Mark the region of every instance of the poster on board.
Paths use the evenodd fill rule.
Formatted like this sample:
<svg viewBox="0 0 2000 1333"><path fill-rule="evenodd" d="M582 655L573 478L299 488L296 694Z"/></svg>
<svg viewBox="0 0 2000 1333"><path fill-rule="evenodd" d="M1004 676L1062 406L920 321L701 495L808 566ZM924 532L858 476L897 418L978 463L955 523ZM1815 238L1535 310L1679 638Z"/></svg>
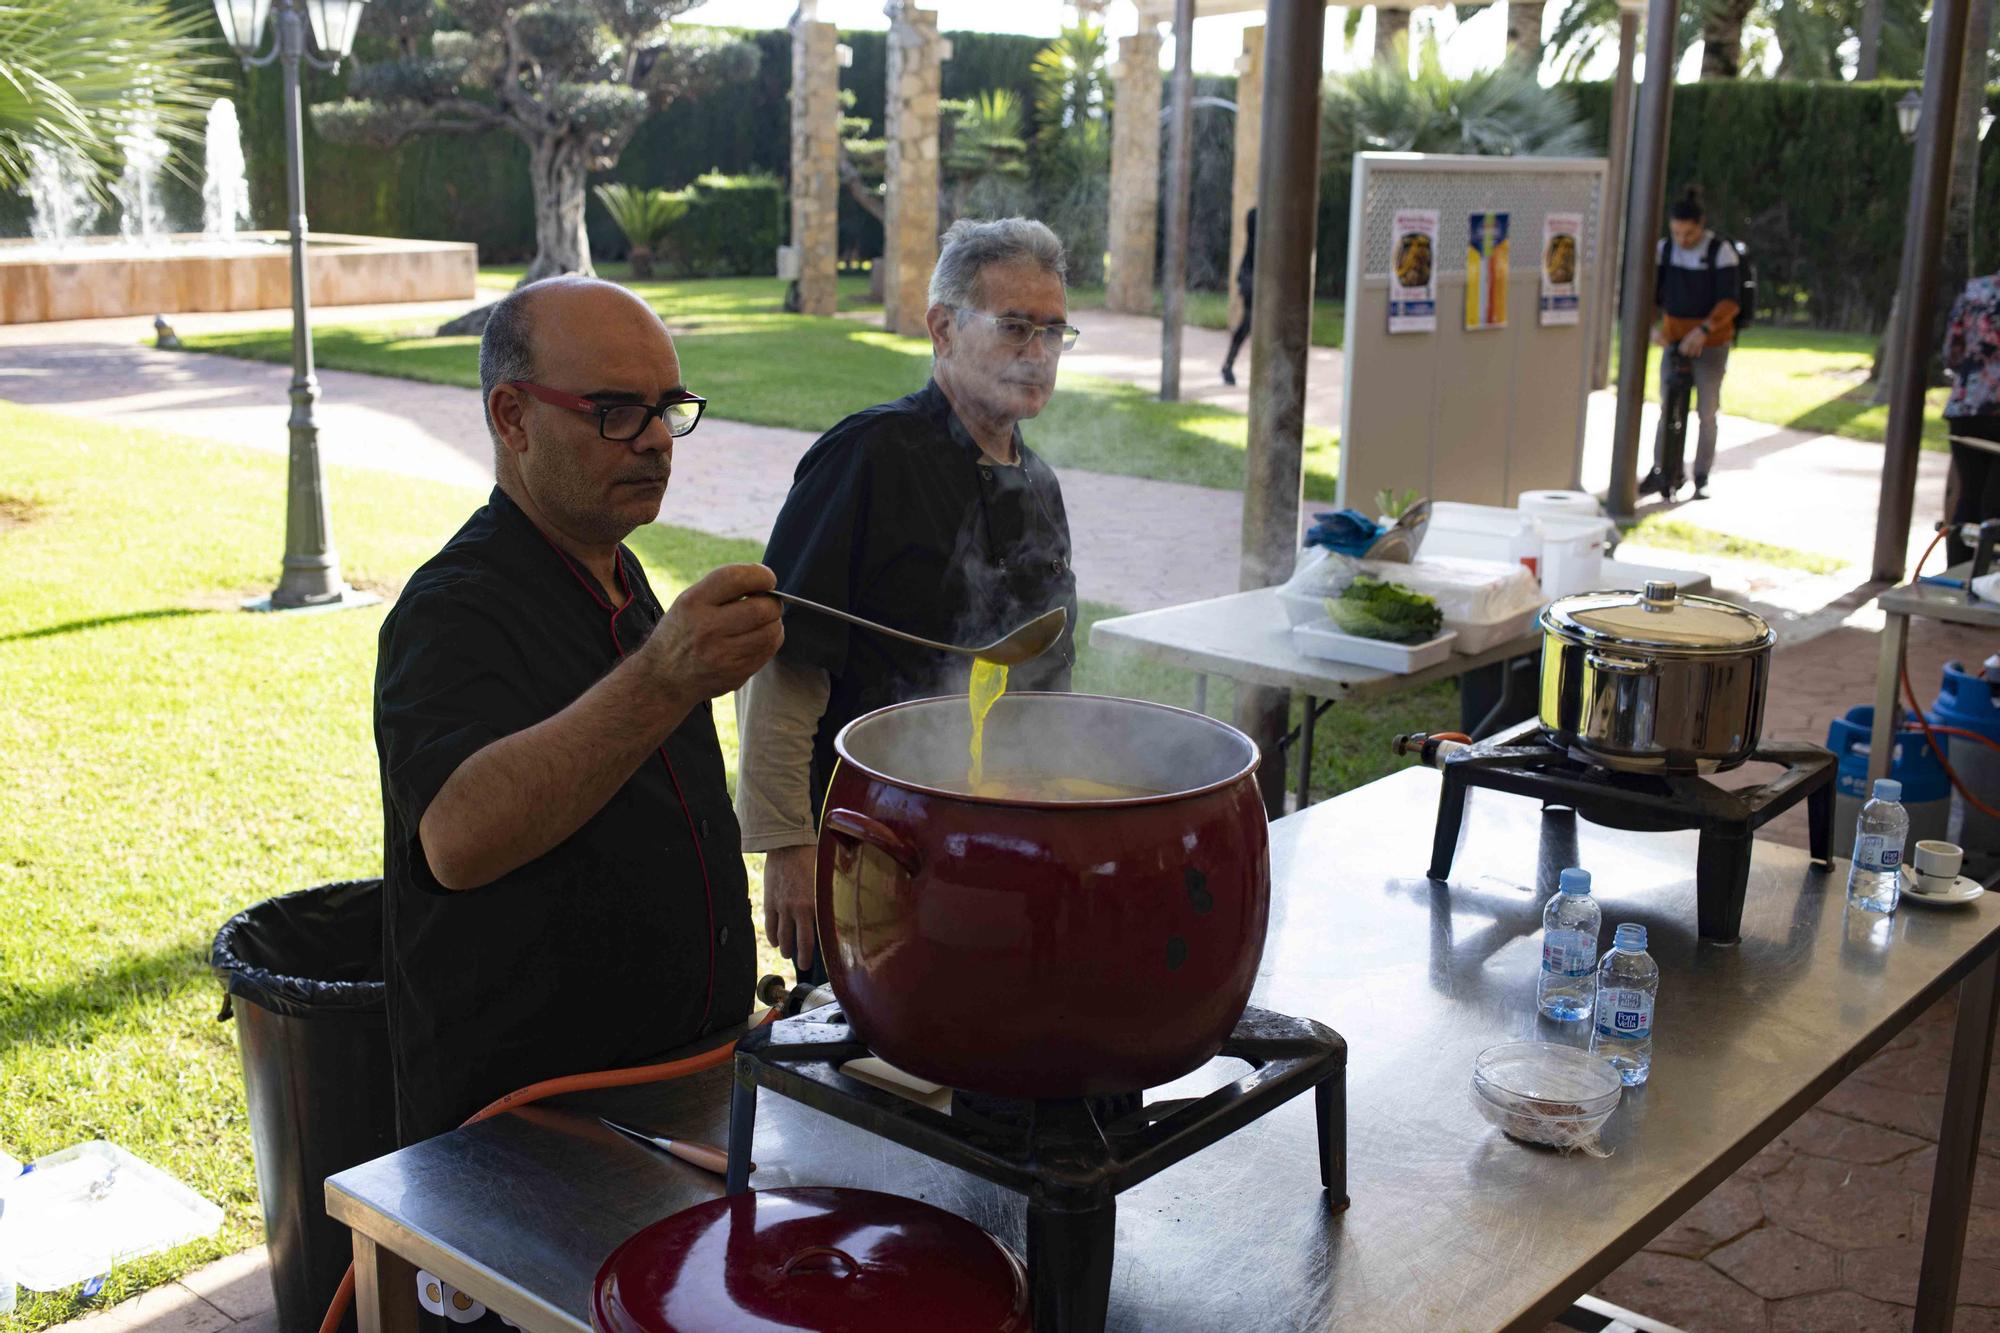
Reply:
<svg viewBox="0 0 2000 1333"><path fill-rule="evenodd" d="M1436 327L1436 261L1439 214L1437 210L1398 210L1394 215L1387 331L1392 334L1434 332Z"/></svg>
<svg viewBox="0 0 2000 1333"><path fill-rule="evenodd" d="M1544 217L1540 271L1540 324L1544 326L1574 325L1580 322L1579 258L1583 216L1579 213L1549 213Z"/></svg>
<svg viewBox="0 0 2000 1333"><path fill-rule="evenodd" d="M1465 306L1465 328L1469 331L1505 328L1507 315L1510 248L1508 238L1510 214L1506 212L1475 212L1470 215Z"/></svg>

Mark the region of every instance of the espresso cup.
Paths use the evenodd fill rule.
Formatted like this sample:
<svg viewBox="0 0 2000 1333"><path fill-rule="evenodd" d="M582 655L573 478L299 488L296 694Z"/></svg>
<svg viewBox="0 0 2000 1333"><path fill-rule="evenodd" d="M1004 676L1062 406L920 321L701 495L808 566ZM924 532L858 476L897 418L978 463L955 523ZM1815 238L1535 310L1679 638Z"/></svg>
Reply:
<svg viewBox="0 0 2000 1333"><path fill-rule="evenodd" d="M1953 887L1962 867L1963 853L1960 847L1947 841L1926 839L1916 842L1912 860L1912 865L1922 890L1933 893L1947 892Z"/></svg>

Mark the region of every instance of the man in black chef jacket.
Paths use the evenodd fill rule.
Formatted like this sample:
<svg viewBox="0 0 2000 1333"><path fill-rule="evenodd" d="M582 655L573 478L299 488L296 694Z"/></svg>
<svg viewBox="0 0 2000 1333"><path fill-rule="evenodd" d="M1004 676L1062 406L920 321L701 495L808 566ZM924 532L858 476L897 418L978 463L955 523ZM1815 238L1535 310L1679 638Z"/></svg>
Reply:
<svg viewBox="0 0 2000 1333"><path fill-rule="evenodd" d="M479 368L498 481L487 502L407 584L381 629L374 719L384 798L387 998L401 1140L406 1144L448 1130L493 1099L545 1077L637 1064L748 1017L755 956L746 881L710 704L766 662L783 637L774 599L748 595L774 586L762 566L724 566L690 586L664 611L623 538L657 516L669 479L674 437L694 428L704 403L684 387L675 349L660 320L638 297L615 285L572 276L521 287L496 306L482 340Z"/></svg>
<svg viewBox="0 0 2000 1333"><path fill-rule="evenodd" d="M764 556L782 589L936 641L981 645L1057 605L1068 610L1068 629L1046 655L1011 672L1010 691L1066 690L1071 683L1077 603L1066 514L1055 474L1023 443L1018 423L1040 413L1052 393L1059 359L1078 333L1067 324L1064 251L1053 231L1036 220L959 221L945 234L930 286L927 325L934 353L931 381L915 394L851 415L823 435L803 457ZM833 739L846 722L895 701L965 691L970 663L796 609L785 616L786 645L737 696L743 745L736 804L747 852L766 852L764 902L766 935L806 973L814 963L814 849L817 817L834 763Z"/></svg>

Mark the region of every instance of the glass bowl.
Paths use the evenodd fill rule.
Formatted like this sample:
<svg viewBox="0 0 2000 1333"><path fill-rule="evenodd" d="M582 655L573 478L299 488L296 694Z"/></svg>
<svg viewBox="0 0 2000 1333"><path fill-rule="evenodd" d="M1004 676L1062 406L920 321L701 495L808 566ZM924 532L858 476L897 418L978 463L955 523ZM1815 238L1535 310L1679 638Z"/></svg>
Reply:
<svg viewBox="0 0 2000 1333"><path fill-rule="evenodd" d="M1575 1047L1549 1042L1511 1042L1488 1048L1477 1057L1472 1081L1473 1101L1485 1119L1513 1138L1570 1149L1594 1142L1599 1130L1616 1109L1624 1088L1618 1074L1606 1060Z"/></svg>

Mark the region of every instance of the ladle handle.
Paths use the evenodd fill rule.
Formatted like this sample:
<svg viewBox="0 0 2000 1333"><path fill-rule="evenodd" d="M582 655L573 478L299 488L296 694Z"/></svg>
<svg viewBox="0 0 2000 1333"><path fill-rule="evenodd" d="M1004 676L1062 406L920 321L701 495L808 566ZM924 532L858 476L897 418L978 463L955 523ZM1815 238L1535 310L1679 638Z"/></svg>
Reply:
<svg viewBox="0 0 2000 1333"><path fill-rule="evenodd" d="M918 874L922 859L916 847L907 838L876 819L851 809L836 808L829 811L824 818L825 828L837 837L851 843L865 843L881 851L913 878Z"/></svg>
<svg viewBox="0 0 2000 1333"><path fill-rule="evenodd" d="M770 590L756 595L769 596L787 604L811 610L858 627L902 640L928 649L962 655L976 655L976 650L926 639L796 595L776 590Z"/></svg>

